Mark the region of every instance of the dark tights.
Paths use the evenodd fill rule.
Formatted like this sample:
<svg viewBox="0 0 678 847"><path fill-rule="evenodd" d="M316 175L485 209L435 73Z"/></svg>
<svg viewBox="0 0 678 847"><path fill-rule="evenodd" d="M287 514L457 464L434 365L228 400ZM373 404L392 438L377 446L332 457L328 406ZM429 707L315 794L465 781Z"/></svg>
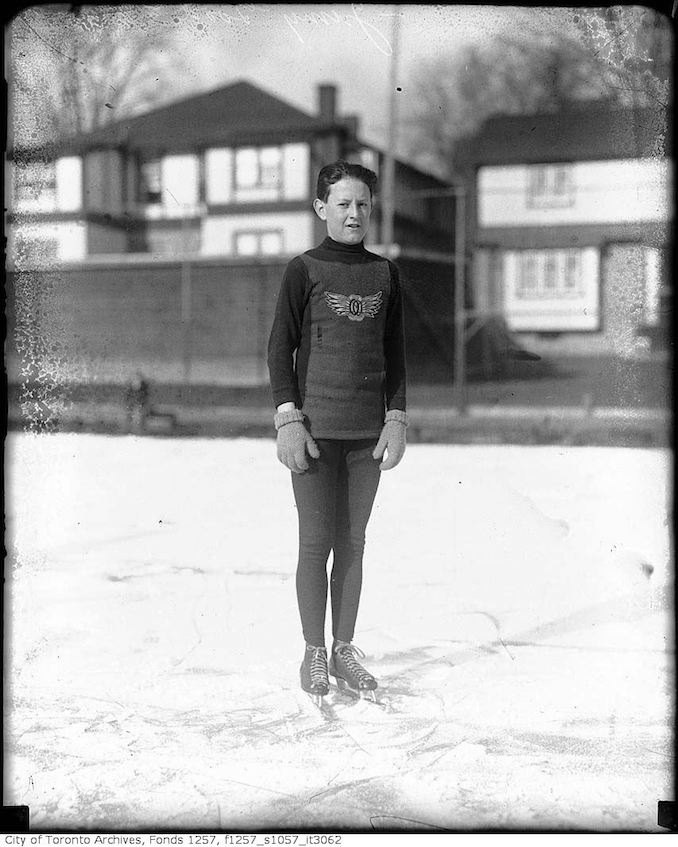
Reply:
<svg viewBox="0 0 678 847"><path fill-rule="evenodd" d="M323 647L328 588L327 567L329 552L334 551L330 583L332 614L332 630L335 640L350 642L353 637L362 583L362 564L366 528L380 479L379 461L371 457L377 439L355 441L317 440L321 458L316 460L309 458L309 469L302 474L292 473L293 488L299 518L299 554L296 581L297 596L305 642Z"/></svg>

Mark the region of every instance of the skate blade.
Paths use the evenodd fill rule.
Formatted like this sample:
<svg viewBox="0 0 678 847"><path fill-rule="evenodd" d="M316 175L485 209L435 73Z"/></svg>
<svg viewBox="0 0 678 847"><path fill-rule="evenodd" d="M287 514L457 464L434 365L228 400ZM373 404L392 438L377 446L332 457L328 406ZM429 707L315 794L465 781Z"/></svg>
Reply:
<svg viewBox="0 0 678 847"><path fill-rule="evenodd" d="M337 715L333 707L329 702L325 702L325 695L314 694L309 692L303 692L309 699L320 717L327 723L331 723L337 721Z"/></svg>
<svg viewBox="0 0 678 847"><path fill-rule="evenodd" d="M355 689L350 686L345 679L339 677L335 677L336 683L339 690L350 694L363 700L367 700L371 702L378 703L374 689Z"/></svg>
<svg viewBox="0 0 678 847"><path fill-rule="evenodd" d="M305 692L307 696L311 701L316 708L322 708L324 702L323 695L311 693L312 692Z"/></svg>

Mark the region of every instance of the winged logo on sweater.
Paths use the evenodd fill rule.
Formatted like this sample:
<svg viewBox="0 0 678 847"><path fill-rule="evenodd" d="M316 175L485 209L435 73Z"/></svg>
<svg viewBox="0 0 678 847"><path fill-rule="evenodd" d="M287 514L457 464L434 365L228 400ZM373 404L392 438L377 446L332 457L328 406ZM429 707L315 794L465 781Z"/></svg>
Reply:
<svg viewBox="0 0 678 847"><path fill-rule="evenodd" d="M378 291L376 294L363 297L355 294L348 295L344 295L331 292L325 292L325 299L329 307L338 315L347 317L352 321L363 321L365 317L374 318L380 310L382 303L382 292Z"/></svg>

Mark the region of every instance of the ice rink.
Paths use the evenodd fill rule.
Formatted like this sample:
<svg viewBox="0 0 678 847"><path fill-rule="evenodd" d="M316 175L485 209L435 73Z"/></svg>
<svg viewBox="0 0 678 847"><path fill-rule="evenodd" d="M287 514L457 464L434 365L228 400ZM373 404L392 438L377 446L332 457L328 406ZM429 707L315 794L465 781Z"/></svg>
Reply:
<svg viewBox="0 0 678 847"><path fill-rule="evenodd" d="M657 800L674 799L671 733L674 703L673 579L668 516L673 492L669 451L613 448L411 445L400 467L384 474L368 532L363 595L355 641L367 654L364 664L380 679L379 706L332 691L330 719L325 719L299 690L298 669L303 650L294 587L297 529L289 474L276 460L273 440L214 440L13 433L6 440L5 804L28 804L34 830L353 830L526 829L657 832Z"/></svg>

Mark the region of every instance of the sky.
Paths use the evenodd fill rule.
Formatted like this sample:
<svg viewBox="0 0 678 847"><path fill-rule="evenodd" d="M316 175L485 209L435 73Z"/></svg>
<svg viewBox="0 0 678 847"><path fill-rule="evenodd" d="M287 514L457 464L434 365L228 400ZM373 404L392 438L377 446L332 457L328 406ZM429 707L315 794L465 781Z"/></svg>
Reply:
<svg viewBox="0 0 678 847"><path fill-rule="evenodd" d="M184 6L176 15L181 22L177 42L181 54L188 59L189 72L199 89L207 89L237 78L248 78L302 109L315 112L317 84L332 82L339 88L338 110L344 114L359 114L363 137L373 143L384 143L387 130L391 63L395 54L400 115L405 118L414 101L414 87L408 84L418 63L457 51L467 43L486 41L499 32L515 31L525 17L539 16L545 25L571 26L572 10L551 8L538 10L499 6L422 5L402 6L371 4L244 4L237 6ZM394 35L394 15L397 9L399 35Z"/></svg>
<svg viewBox="0 0 678 847"><path fill-rule="evenodd" d="M341 115L358 114L361 135L366 142L383 146L387 137L391 63L395 60L399 119L404 126L413 113L416 97L412 82L419 63L453 53L472 41L481 43L500 33L516 32L527 18L545 28L572 29L576 9L457 5L303 4L215 4L149 5L122 4L88 8L98 10L89 18L81 13L77 22L67 6L31 7L15 30L21 37L10 45L10 55L24 66L24 88L39 84L40 70L54 63L77 62L63 52L64 37L74 26L88 27L93 38L123 39L133 29L142 30L149 39L170 35L175 50L169 61L174 99L246 79L307 112L317 112L317 85L332 82L338 87L338 110ZM16 93L18 125L33 106L30 91ZM397 13L399 35L395 38L394 18Z"/></svg>

